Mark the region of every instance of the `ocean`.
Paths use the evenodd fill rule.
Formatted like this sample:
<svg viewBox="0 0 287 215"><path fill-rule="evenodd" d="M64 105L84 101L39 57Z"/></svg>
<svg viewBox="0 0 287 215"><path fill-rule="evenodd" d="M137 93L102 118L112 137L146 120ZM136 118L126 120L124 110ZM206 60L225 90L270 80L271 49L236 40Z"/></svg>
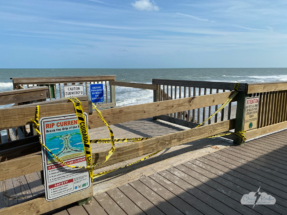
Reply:
<svg viewBox="0 0 287 215"><path fill-rule="evenodd" d="M82 76L105 75L116 75L116 80L121 81L143 83L151 83L153 79L191 80L198 81L215 81L247 83L255 83L270 82L287 81L287 68L204 68L178 69L173 69L0 69L0 92L12 90L12 83L10 79L12 77L45 77L68 76ZM123 106L139 104L153 102L153 94L151 90L148 90L133 88L122 87L116 86L116 98L117 106Z"/></svg>

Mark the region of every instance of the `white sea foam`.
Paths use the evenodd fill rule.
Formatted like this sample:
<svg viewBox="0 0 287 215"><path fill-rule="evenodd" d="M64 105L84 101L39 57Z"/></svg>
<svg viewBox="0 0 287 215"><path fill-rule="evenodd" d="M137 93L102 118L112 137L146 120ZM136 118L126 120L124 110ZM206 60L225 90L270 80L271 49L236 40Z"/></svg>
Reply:
<svg viewBox="0 0 287 215"><path fill-rule="evenodd" d="M13 90L13 86L12 82L0 82L0 92L6 91Z"/></svg>
<svg viewBox="0 0 287 215"><path fill-rule="evenodd" d="M249 78L255 79L266 80L266 82L275 81L287 81L287 75L278 75L276 76L272 75L270 76L249 76Z"/></svg>
<svg viewBox="0 0 287 215"><path fill-rule="evenodd" d="M131 105L147 103L153 102L153 91L144 89L132 88L121 87L117 86L116 89L116 99L117 105L118 107Z"/></svg>

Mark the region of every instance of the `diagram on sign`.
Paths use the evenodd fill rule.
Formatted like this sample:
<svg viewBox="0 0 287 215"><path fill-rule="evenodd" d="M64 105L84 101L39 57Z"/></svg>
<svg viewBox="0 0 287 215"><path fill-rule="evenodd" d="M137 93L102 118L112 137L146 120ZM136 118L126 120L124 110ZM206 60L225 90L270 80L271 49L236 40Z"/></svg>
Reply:
<svg viewBox="0 0 287 215"><path fill-rule="evenodd" d="M51 148L55 145L59 145L59 141L61 142L60 145L63 147L59 148L53 148L54 150L53 151L56 156L63 160L69 159L80 156L84 156L85 155L80 133L68 133L68 131L64 131L64 132L57 133L57 135L49 134L46 136L48 141L47 142L47 146L48 144ZM48 155L48 162L51 163L56 162L53 157L49 154Z"/></svg>

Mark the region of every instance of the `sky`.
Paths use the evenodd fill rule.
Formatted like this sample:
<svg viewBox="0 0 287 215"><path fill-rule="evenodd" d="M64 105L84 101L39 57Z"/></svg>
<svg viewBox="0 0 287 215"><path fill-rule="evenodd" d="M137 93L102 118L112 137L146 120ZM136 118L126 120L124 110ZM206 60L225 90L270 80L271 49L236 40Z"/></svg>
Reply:
<svg viewBox="0 0 287 215"><path fill-rule="evenodd" d="M241 0L109 0L0 0L0 68L218 68L287 67L287 0Z"/></svg>

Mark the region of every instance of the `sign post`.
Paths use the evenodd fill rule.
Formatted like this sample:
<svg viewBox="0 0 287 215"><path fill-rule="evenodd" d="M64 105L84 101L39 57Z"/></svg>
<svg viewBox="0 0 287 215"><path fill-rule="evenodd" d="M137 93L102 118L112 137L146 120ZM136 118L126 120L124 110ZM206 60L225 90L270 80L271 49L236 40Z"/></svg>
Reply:
<svg viewBox="0 0 287 215"><path fill-rule="evenodd" d="M64 86L64 96L67 97L76 97L82 95L84 95L84 86L82 85L71 85L69 86Z"/></svg>
<svg viewBox="0 0 287 215"><path fill-rule="evenodd" d="M41 118L40 122L41 142L45 145L60 159L69 165L80 166L85 166L87 165L85 153L76 115L74 114L65 115ZM45 195L47 201L51 201L73 193L87 189L91 186L91 181L88 170L84 169L70 168L56 161L50 153L42 147L43 170L44 174ZM86 122L88 122L86 113L85 112Z"/></svg>
<svg viewBox="0 0 287 215"><path fill-rule="evenodd" d="M103 86L103 84L91 84L90 86L91 100L93 103L104 102Z"/></svg>

